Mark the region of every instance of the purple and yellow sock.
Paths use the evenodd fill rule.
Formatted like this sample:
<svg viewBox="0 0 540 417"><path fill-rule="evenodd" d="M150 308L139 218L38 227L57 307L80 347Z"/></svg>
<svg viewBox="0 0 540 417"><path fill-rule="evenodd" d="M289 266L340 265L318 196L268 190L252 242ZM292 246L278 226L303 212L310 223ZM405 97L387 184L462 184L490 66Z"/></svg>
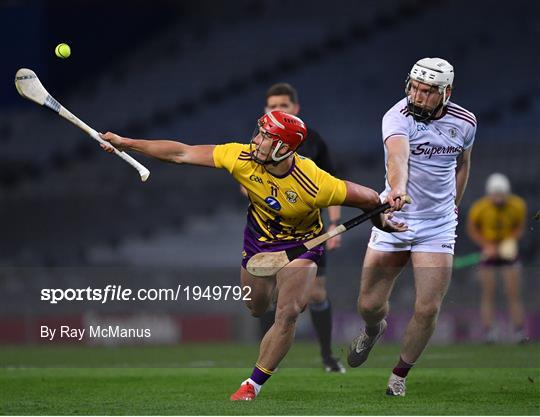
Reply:
<svg viewBox="0 0 540 417"><path fill-rule="evenodd" d="M256 383L261 386L272 376L273 372L273 371L263 367L258 364L256 364L251 375L250 379Z"/></svg>

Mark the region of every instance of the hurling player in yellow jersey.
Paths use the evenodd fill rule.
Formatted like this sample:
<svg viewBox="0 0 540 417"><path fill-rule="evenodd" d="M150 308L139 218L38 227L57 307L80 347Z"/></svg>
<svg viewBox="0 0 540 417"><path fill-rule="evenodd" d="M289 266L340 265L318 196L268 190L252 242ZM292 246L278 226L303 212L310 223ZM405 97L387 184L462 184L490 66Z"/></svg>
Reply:
<svg viewBox="0 0 540 417"><path fill-rule="evenodd" d="M326 372L346 373L346 369L332 353L332 304L325 285L326 279L326 252L319 261L317 279L312 287L308 307L310 317L319 343L322 362ZM298 149L297 153L314 161L317 166L330 174L335 175L336 171L330 154L329 147L321 135L310 125L308 129L307 138ZM297 90L291 85L287 83L278 83L273 85L267 90L265 104L265 112L276 110L298 116L301 108ZM325 226L329 233L341 223L341 206L330 206L327 211L328 221ZM270 305L269 309L259 318L261 333L262 338L273 324L275 317L275 305ZM341 235L338 235L326 242L325 251L331 251L341 246Z"/></svg>
<svg viewBox="0 0 540 417"><path fill-rule="evenodd" d="M479 277L481 285L481 317L485 332L486 342L495 342L496 336L493 326L494 312L496 271L500 270L503 276L510 315L514 328L514 340L522 343L526 338L523 327L524 323L524 310L520 292L520 267L517 261L517 242L523 234L526 217L526 205L523 199L510 193L510 183L507 177L499 173L493 173L486 182L486 196L476 201L471 208L468 215L467 231L470 237L482 250L483 260L479 269ZM508 253L504 253L505 247L516 248Z"/></svg>
<svg viewBox="0 0 540 417"><path fill-rule="evenodd" d="M310 160L299 156L294 152L306 137L307 128L300 118L278 111L272 111L262 116L258 122L259 129L250 144L230 143L219 145L207 145L191 146L179 142L163 140L137 140L125 138L109 132L100 136L118 149L136 151L166 161L226 169L247 190L250 203L244 235L244 250L240 277L242 285L251 287L251 299L246 303L252 315L258 317L264 313L272 299L272 294L275 286L278 292L275 322L261 341L258 359L251 375L232 396L231 400L252 400L257 396L262 386L271 375L288 351L293 341L297 318L307 304L310 290L316 277L318 262L325 248L321 245L305 253L270 279L254 278L245 268L248 260L256 253L267 251L279 251L301 245L304 241L319 235L323 227L319 209L334 205L345 205L367 210L373 209L380 204L379 194L371 189L351 182L338 179L319 168ZM402 223L395 223L389 220L389 215L383 214L371 219L378 228L391 232L405 231L407 227ZM105 150L112 152L112 147L102 145Z"/></svg>

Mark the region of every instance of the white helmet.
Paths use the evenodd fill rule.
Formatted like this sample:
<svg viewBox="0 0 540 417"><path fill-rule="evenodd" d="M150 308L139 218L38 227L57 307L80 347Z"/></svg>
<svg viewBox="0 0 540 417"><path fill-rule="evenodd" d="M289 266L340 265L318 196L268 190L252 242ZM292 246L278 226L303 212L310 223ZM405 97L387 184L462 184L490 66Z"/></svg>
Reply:
<svg viewBox="0 0 540 417"><path fill-rule="evenodd" d="M488 195L499 194L506 194L510 193L511 189L509 180L504 174L498 173L492 173L488 178L486 182L486 192Z"/></svg>
<svg viewBox="0 0 540 417"><path fill-rule="evenodd" d="M408 105L410 112L416 120L422 121L426 121L436 114L441 107L447 105L450 97L447 93L447 87L452 87L454 78L454 70L452 65L446 60L439 58L423 58L415 63L408 75L406 83L406 93L408 98L411 84L411 80L415 80L425 84L437 87L438 93L443 96L441 104L431 111L414 106L409 99Z"/></svg>
<svg viewBox="0 0 540 417"><path fill-rule="evenodd" d="M452 65L446 60L439 58L424 58L415 63L409 74L410 79L416 80L428 84L438 86L441 94L442 94L447 86L452 86L454 77L454 70Z"/></svg>

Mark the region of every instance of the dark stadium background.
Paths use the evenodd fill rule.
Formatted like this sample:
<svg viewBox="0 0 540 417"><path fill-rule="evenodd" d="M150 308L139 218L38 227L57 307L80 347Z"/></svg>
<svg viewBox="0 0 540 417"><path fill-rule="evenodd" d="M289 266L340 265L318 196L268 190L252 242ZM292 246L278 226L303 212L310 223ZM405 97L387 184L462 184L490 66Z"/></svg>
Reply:
<svg viewBox="0 0 540 417"><path fill-rule="evenodd" d="M133 327L151 326L154 336L147 343L163 345L197 341L257 341L257 324L240 301L188 302L107 303L75 302L50 305L38 299L41 288L81 288L120 284L132 288L174 288L179 285L237 285L246 201L225 171L169 165L138 157L152 172L149 182L141 183L136 172L124 162L101 151L95 142L60 117L19 97L12 82L18 67L34 69L49 92L66 107L99 131L110 130L129 137L176 138L191 144L247 141L261 112L265 90L274 82L289 81L299 89L303 118L328 140L341 176L381 190L385 177L380 126L382 114L404 95L404 80L414 61L427 55L447 58L456 70L454 101L475 113L479 122L470 181L461 208L456 255L464 255L477 250L464 234L464 219L471 202L482 195L488 174L501 171L510 177L514 192L526 199L529 209L527 229L522 241L523 289L527 313L527 330L534 340L540 339L539 272L540 224L530 218L540 207L538 181L540 173L539 3L523 0L496 6L489 0L426 1L274 0L113 2L97 1L11 1L0 2L0 33L2 41L0 124L0 344L40 344L39 325L120 324ZM348 341L362 326L355 309L360 267L369 234L368 224L344 235L343 247L329 256L328 286L335 312L334 337L337 345ZM455 271L433 344L479 341L482 334L478 318L479 290L472 267ZM412 306L414 290L411 274L403 274L394 293L388 341L398 341ZM502 290L498 307L501 340L510 335ZM54 56L54 47L62 41L72 46L72 56L65 61ZM300 339L312 338L310 321L303 317L296 336ZM343 219L356 213L346 208Z"/></svg>

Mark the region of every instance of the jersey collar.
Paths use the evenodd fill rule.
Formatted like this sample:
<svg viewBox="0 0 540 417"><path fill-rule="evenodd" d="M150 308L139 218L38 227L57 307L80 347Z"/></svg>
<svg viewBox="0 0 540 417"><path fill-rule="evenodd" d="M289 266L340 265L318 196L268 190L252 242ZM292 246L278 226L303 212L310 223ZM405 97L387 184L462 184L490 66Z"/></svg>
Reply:
<svg viewBox="0 0 540 417"><path fill-rule="evenodd" d="M295 167L297 155L296 152L293 157L293 160L291 166L288 171L281 175L278 175L274 174L267 170L266 172L272 176L276 178L284 178L288 176L292 172Z"/></svg>

